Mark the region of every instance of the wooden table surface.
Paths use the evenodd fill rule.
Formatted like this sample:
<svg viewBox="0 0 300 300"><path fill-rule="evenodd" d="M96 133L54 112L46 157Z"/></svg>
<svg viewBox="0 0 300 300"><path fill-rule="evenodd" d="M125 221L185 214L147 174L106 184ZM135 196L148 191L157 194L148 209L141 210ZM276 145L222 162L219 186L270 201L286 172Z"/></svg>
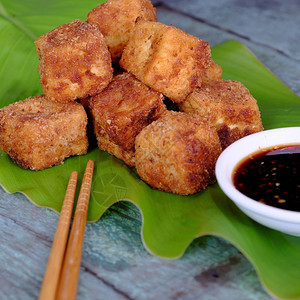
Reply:
<svg viewBox="0 0 300 300"><path fill-rule="evenodd" d="M262 299L271 298L264 290L253 267L239 251L225 240L210 236L198 238L189 246L182 258L175 260L165 260L153 256L144 249L140 236L141 218L138 209L131 204L121 202L111 207L98 222L87 224L85 236L77 299ZM212 46L230 39L238 40L248 46L263 63L296 93L300 95L300 2L296 0L187 0L152 1L157 8L158 20L166 24L171 24L209 42ZM37 299L56 227L58 214L46 208L35 207L23 194L8 194L0 186L0 299Z"/></svg>

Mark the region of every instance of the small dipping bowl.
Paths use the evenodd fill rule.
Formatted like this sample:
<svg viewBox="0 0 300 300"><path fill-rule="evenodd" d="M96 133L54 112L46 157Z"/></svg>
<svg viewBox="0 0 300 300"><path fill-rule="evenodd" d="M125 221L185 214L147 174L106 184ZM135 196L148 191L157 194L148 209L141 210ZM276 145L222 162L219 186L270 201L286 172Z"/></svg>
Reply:
<svg viewBox="0 0 300 300"><path fill-rule="evenodd" d="M216 164L216 176L219 186L228 197L247 215L254 220L270 228L295 236L300 236L300 212L292 211L274 207L259 202L248 197L239 191L235 186L233 180L233 174L239 164L251 154L256 153L261 150L275 146L293 145L300 145L300 127L288 127L284 128L272 129L249 135L235 142L225 149L220 155Z"/></svg>

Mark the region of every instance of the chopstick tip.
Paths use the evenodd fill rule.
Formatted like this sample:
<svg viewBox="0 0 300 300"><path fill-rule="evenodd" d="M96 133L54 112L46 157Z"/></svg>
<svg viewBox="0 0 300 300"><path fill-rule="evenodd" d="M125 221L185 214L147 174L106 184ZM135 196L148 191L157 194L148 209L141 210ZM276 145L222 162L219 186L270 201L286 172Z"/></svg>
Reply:
<svg viewBox="0 0 300 300"><path fill-rule="evenodd" d="M88 160L87 165L87 167L94 167L94 161L92 160Z"/></svg>

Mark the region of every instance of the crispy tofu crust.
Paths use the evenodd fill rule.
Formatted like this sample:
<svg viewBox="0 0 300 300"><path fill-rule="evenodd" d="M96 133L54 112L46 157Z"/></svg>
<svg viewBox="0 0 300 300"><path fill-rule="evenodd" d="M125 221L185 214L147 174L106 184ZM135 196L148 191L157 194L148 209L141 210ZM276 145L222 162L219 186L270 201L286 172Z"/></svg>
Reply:
<svg viewBox="0 0 300 300"><path fill-rule="evenodd" d="M193 194L205 188L210 184L215 182L215 175L214 171L216 161L221 152L221 147L217 133L214 127L211 127L209 121L196 114L189 114L178 112L168 111L159 119L142 130L136 139L136 165L137 171L141 178L152 187L157 189L182 195Z"/></svg>
<svg viewBox="0 0 300 300"><path fill-rule="evenodd" d="M211 80L216 80L221 79L222 73L223 72L221 66L218 65L215 61L211 60L211 64L209 68L207 69L206 70L204 76L202 77L202 81L203 83Z"/></svg>
<svg viewBox="0 0 300 300"><path fill-rule="evenodd" d="M163 100L163 95L151 89L146 86L132 75L128 73L116 75L107 88L99 94L93 97L91 106L95 132L99 148L112 154L118 158L124 160L127 165L135 166L135 139L137 135L142 129L161 116L166 110Z"/></svg>
<svg viewBox="0 0 300 300"><path fill-rule="evenodd" d="M124 48L128 42L132 30L137 19L151 21L157 21L156 10L149 0L108 0L106 3L100 4L90 12L87 17L87 22L98 26L104 36L114 63L118 62L120 59Z"/></svg>
<svg viewBox="0 0 300 300"><path fill-rule="evenodd" d="M81 155L87 153L88 142L86 134L87 117L83 107L78 103L74 102L67 104L57 103L47 100L44 95L40 95L23 100L0 109L0 148L5 152L21 167L25 169L40 170L56 165L61 164L65 158L74 155Z"/></svg>
<svg viewBox="0 0 300 300"><path fill-rule="evenodd" d="M172 26L168 26L158 22L142 21L138 21L132 32L130 39L123 52L120 62L121 67L135 75L140 80L147 85L160 92L175 102L182 102L197 86L201 85L202 78L205 74L205 70L211 65L211 53L209 44L205 41L201 40L194 36L190 35L179 29Z"/></svg>
<svg viewBox="0 0 300 300"><path fill-rule="evenodd" d="M208 117L212 125L216 127L223 149L224 149L235 141L247 135L257 132L262 131L263 127L260 116L260 112L256 101L251 95L248 89L241 82L226 80L213 80L205 83L199 88L187 97L186 101L179 104L180 110L189 113L197 113L203 116Z"/></svg>
<svg viewBox="0 0 300 300"><path fill-rule="evenodd" d="M50 32L38 38L35 43L40 60L39 70L40 76L40 82L44 92L49 100L61 102L66 102L74 100L78 98L84 98L88 96L92 96L102 91L108 84L112 78L113 71L111 61L111 57L102 34L97 26L76 20L75 20L70 23L62 25Z"/></svg>

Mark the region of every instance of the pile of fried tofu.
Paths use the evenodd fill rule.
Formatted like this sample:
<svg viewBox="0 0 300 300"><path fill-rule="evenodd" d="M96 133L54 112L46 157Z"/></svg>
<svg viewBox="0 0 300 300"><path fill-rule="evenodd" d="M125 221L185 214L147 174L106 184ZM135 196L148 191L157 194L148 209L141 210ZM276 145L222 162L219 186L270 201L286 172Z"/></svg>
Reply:
<svg viewBox="0 0 300 300"><path fill-rule="evenodd" d="M157 22L156 11L149 0L108 0L88 13L86 21L75 20L67 24L62 25L37 39L35 43L40 61L39 69L40 81L44 94L28 98L0 109L0 148L24 169L40 170L62 163L66 157L87 153L89 143L87 135L87 125L90 118L99 149L106 151L125 162L129 167L135 167L140 177L153 188L182 195L195 194L216 181L214 171L217 158L227 146L244 136L263 130L259 109L256 101L242 84L238 82L221 79L222 69L211 57L210 44L175 27Z"/></svg>

